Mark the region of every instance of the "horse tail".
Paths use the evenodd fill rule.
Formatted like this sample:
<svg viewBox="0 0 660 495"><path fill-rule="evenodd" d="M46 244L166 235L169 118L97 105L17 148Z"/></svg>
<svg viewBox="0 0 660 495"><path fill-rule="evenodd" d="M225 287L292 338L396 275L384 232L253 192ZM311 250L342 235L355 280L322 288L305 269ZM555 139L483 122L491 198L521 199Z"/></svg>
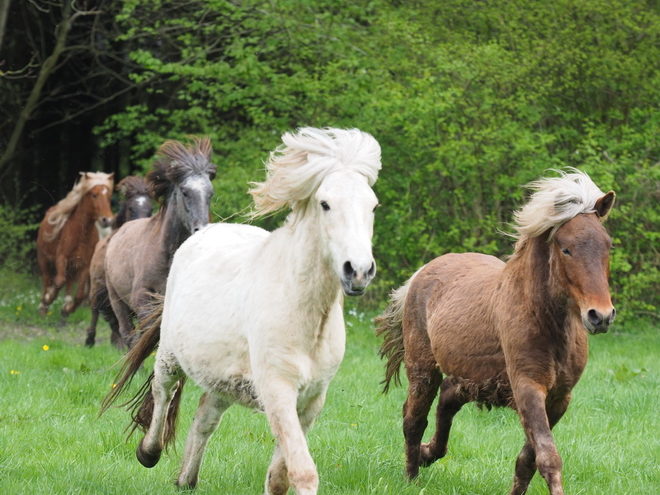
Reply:
<svg viewBox="0 0 660 495"><path fill-rule="evenodd" d="M400 371L400 367L404 359L405 353L403 333L403 321L406 299L409 291L410 285L420 269L403 286L391 292L390 303L383 313L375 319L376 331L376 335L384 339L379 351L380 358L387 358L385 378L381 383L384 384L383 393L388 393L392 379L395 385L401 386Z"/></svg>
<svg viewBox="0 0 660 495"><path fill-rule="evenodd" d="M148 313L142 320L136 331L139 338L125 356L123 364L116 378L116 383L103 400L99 416L109 409L131 382L142 366L144 362L157 348L160 338L160 331L164 301L164 297L159 294L152 293L153 300L148 308ZM132 422L127 428L129 438L137 428L144 432L149 428L153 414L154 399L151 390L151 385L154 375L153 371L140 388L133 398L118 406L127 408L131 413ZM178 386L169 407L164 435L166 445L175 438L175 429L182 389L185 383L185 376L178 381Z"/></svg>

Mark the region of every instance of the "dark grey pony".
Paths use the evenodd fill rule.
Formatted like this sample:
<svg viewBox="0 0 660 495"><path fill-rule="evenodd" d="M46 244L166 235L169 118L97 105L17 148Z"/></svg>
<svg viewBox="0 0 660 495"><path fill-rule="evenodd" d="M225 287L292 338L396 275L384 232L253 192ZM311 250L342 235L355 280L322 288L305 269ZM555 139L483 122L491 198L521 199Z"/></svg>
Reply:
<svg viewBox="0 0 660 495"><path fill-rule="evenodd" d="M111 328L111 343L120 348L124 348L124 343L120 336L118 321L112 310L108 296L106 285L105 264L105 257L110 236L100 239L95 248L90 267L90 304L92 312L92 319L88 328L85 345L92 347L95 343L97 322L100 313L109 324ZM116 187L121 199L118 213L113 217L112 224L113 232L118 230L124 223L141 218L147 218L151 216L153 211L153 203L145 179L138 176L127 176Z"/></svg>
<svg viewBox="0 0 660 495"><path fill-rule="evenodd" d="M164 293L168 273L174 253L187 238L210 222L210 203L213 192L211 181L215 176L217 167L210 162L212 151L210 139L193 138L191 145L187 147L177 141L169 141L163 144L158 153L160 157L146 177L152 196L160 205L160 211L149 219L139 219L125 224L113 234L108 244L105 262L106 283L112 310L116 316L121 338L130 346L129 338L134 329L133 320L134 315L140 321L152 297L150 293Z"/></svg>

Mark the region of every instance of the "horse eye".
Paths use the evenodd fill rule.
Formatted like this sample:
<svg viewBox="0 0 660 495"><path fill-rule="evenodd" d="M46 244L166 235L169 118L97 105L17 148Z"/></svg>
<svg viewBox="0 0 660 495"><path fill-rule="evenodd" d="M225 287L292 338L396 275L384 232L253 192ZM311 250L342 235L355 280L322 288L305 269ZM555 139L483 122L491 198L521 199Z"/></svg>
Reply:
<svg viewBox="0 0 660 495"><path fill-rule="evenodd" d="M321 203L320 203L324 211L328 211L330 210L330 206L325 201L321 201Z"/></svg>
<svg viewBox="0 0 660 495"><path fill-rule="evenodd" d="M564 247L561 251L564 255L571 256L572 256L571 251L569 249L565 248Z"/></svg>
<svg viewBox="0 0 660 495"><path fill-rule="evenodd" d="M92 194L92 198L95 199L97 199L98 195L96 194Z"/></svg>

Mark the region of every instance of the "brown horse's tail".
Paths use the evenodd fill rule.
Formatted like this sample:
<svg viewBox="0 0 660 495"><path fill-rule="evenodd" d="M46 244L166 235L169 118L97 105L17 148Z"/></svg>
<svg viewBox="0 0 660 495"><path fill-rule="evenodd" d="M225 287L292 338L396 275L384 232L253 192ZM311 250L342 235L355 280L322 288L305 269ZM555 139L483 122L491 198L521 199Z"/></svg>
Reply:
<svg viewBox="0 0 660 495"><path fill-rule="evenodd" d="M382 382L384 385L383 393L387 393L393 378L395 385L401 385L400 372L400 366L404 359L405 354L402 325L406 299L413 276L406 284L392 292L389 305L383 313L375 319L376 331L376 335L383 338L383 342L379 351L380 358L387 358L385 378Z"/></svg>
<svg viewBox="0 0 660 495"><path fill-rule="evenodd" d="M158 294L152 294L153 298L148 314L141 322L136 331L139 337L135 344L124 357L124 361L116 379L116 384L103 400L101 407L100 415L110 408L122 393L126 387L130 385L134 377L141 368L144 362L155 350L159 343L164 297ZM133 398L118 406L127 408L131 413L132 422L127 428L129 438L137 428L144 432L149 428L153 414L154 399L151 389L151 384L155 374L152 372ZM165 447L175 439L175 433L176 421L185 379L185 375L179 381L172 400L169 406L164 434Z"/></svg>

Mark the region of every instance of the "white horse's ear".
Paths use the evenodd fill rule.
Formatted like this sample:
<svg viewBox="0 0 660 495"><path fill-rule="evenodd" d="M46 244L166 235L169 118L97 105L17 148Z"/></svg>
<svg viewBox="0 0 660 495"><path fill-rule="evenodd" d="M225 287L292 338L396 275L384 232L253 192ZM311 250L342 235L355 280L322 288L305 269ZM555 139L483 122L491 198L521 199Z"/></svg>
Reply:
<svg viewBox="0 0 660 495"><path fill-rule="evenodd" d="M602 197L598 199L595 206L595 210L601 221L605 221L610 213L615 201L616 196L614 191L610 191Z"/></svg>

